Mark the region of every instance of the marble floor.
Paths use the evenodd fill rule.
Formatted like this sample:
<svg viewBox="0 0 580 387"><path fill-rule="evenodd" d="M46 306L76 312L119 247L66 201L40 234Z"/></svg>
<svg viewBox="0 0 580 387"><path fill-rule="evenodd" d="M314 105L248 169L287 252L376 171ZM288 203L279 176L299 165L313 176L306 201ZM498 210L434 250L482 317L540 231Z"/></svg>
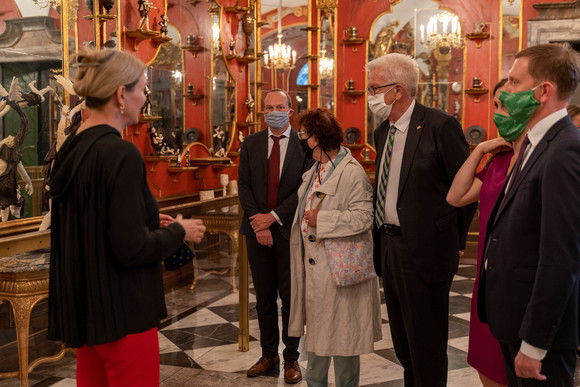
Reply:
<svg viewBox="0 0 580 387"><path fill-rule="evenodd" d="M249 379L244 373L261 355L258 339L259 332L255 307L254 291L250 281L250 351L238 353L238 293L233 292L227 275L211 274L197 282L195 290L191 291L186 287L172 290L166 297L169 317L162 322L159 333L161 372L161 386L284 386L283 372L274 370L265 376ZM480 386L476 372L466 363L468 338L470 299L475 273L474 265L462 264L453 282L450 301L449 336L448 356L449 360L448 387ZM383 321L383 340L375 344L375 352L361 357L361 386L383 386L388 387L403 386L403 370L396 358L391 340L384 299L381 306ZM75 356L69 353L57 363L39 365L30 375L30 386L75 386ZM229 267L229 255L221 250L212 257L208 256L199 259L198 277L211 270ZM16 379L0 379L0 387L20 385ZM304 373L306 362L306 355L301 355L299 362ZM580 367L576 367L576 386L580 386ZM334 377L331 366L329 381L333 381ZM297 386L307 386L304 381Z"/></svg>

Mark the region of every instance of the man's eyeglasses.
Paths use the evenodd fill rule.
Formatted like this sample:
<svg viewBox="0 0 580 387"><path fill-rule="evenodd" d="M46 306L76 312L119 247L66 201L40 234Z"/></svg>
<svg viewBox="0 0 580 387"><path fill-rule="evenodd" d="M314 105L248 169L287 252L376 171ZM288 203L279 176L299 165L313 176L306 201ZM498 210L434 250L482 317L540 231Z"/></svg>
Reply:
<svg viewBox="0 0 580 387"><path fill-rule="evenodd" d="M369 95L374 96L377 92L377 90L390 86L396 85L399 83L391 83L385 85L374 87L367 87L367 91Z"/></svg>

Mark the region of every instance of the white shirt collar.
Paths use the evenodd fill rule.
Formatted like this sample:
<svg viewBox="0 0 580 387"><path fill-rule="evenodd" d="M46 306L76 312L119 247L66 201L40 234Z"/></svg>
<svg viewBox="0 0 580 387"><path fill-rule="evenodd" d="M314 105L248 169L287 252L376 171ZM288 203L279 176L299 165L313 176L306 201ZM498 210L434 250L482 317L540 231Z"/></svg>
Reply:
<svg viewBox="0 0 580 387"><path fill-rule="evenodd" d="M415 106L415 99L413 99L411 103L405 112L394 124L397 129L398 130L402 132L406 132L410 124L410 122L413 110Z"/></svg>
<svg viewBox="0 0 580 387"><path fill-rule="evenodd" d="M286 136L286 138L289 138L290 134L290 132L292 129L290 124L287 129L282 135ZM272 135L276 136L268 126L268 138L271 138Z"/></svg>
<svg viewBox="0 0 580 387"><path fill-rule="evenodd" d="M531 145L535 146L541 141L544 136L553 125L568 114L566 109L564 108L547 116L538 122L529 130L528 135Z"/></svg>

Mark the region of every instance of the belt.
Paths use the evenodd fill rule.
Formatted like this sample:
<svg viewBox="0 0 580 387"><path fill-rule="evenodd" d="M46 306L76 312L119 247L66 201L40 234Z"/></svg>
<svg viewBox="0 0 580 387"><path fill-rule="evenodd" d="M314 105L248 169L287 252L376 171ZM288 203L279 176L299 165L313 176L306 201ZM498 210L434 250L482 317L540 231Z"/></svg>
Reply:
<svg viewBox="0 0 580 387"><path fill-rule="evenodd" d="M382 229L385 234L389 236L402 236L402 232L401 227L391 224L384 224L381 229Z"/></svg>

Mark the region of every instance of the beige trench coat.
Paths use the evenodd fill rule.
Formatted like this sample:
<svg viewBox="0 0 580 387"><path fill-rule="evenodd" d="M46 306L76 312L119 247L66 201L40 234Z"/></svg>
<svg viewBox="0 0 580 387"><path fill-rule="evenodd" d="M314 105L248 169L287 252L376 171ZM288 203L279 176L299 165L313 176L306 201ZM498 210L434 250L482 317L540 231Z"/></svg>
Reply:
<svg viewBox="0 0 580 387"><path fill-rule="evenodd" d="M334 285L327 262L324 242L325 238L342 237L371 231L373 222L372 189L368 178L362 167L345 147L347 153L334 172L316 191L327 195L319 208L316 227L308 227L308 235L316 235L316 242L303 241L300 228L302 223L297 211L293 222L290 240L291 258L291 295L289 335L297 337L304 335L304 327L306 323L306 333L303 350L322 356L353 356L373 352L373 342L381 340L380 299L378 285L378 278L350 287L339 288ZM316 171L314 166L303 175L303 182L298 191L299 207L306 200L309 183ZM320 200L315 192L310 206L314 209Z"/></svg>

